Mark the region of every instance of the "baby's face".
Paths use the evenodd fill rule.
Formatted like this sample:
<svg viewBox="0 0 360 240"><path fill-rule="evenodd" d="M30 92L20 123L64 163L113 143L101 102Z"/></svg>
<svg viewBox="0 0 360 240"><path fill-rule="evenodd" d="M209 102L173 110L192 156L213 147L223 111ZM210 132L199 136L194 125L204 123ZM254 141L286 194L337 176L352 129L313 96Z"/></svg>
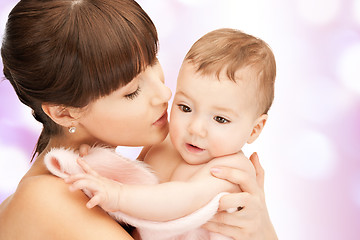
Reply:
<svg viewBox="0 0 360 240"><path fill-rule="evenodd" d="M170 123L170 137L175 147L184 159L190 164L200 164L205 163L213 158L239 152L248 139L252 132L257 115L257 111L255 101L255 84L247 79L250 75L248 70L244 69L236 76L241 78L235 82L228 79L226 74L220 74L220 81L215 75L205 76L196 73L193 64L184 62L179 74L176 92L171 110Z"/></svg>

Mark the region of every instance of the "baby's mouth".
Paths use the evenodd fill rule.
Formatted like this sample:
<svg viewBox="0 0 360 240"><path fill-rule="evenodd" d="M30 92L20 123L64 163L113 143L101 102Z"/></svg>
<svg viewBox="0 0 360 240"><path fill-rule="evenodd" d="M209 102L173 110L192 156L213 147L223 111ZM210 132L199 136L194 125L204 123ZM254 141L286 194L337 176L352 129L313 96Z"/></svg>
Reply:
<svg viewBox="0 0 360 240"><path fill-rule="evenodd" d="M188 143L184 144L186 145L186 148L189 152L194 153L199 153L205 150L205 149L200 148L194 145Z"/></svg>

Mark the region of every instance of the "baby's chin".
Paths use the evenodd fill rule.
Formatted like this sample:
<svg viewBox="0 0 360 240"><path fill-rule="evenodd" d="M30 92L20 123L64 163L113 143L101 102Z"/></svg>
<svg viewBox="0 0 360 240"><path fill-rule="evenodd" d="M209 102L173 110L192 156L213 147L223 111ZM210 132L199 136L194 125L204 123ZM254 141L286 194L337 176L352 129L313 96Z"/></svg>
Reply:
<svg viewBox="0 0 360 240"><path fill-rule="evenodd" d="M199 156L193 155L189 156L189 154L180 154L185 162L190 165L200 165L205 164L212 160L214 158L207 156Z"/></svg>

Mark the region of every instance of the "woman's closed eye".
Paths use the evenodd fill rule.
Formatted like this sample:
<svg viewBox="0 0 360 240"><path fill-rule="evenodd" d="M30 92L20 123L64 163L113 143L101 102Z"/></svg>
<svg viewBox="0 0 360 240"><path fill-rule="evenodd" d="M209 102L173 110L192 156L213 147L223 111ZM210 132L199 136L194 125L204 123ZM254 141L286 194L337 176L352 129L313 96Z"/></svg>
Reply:
<svg viewBox="0 0 360 240"><path fill-rule="evenodd" d="M214 119L215 121L222 124L229 123L230 123L230 120L227 119L223 117L217 116L215 116Z"/></svg>
<svg viewBox="0 0 360 240"><path fill-rule="evenodd" d="M141 90L139 86L135 91L129 94L125 95L125 98L132 100L138 96Z"/></svg>
<svg viewBox="0 0 360 240"><path fill-rule="evenodd" d="M183 104L179 104L178 106L181 111L186 112L192 112L192 109L189 107Z"/></svg>

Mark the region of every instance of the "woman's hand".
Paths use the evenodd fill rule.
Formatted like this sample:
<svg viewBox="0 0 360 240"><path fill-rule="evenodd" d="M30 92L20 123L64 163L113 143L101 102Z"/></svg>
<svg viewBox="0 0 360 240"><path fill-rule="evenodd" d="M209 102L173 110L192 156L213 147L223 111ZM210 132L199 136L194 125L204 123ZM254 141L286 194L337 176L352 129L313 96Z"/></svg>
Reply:
<svg viewBox="0 0 360 240"><path fill-rule="evenodd" d="M219 212L215 215L213 219L203 226L205 228L210 231L219 233L231 237L236 240L274 240L278 239L270 219L265 201L264 186L264 171L259 161L257 154L255 153L251 155L250 159L254 167L251 172L249 169L238 169L226 167L220 167L213 168L212 174L216 177L227 180L240 186L242 192L229 194L222 197L220 201ZM237 211L230 213L225 211L232 208L233 209L237 209ZM254 177L253 169L256 173L256 177Z"/></svg>

